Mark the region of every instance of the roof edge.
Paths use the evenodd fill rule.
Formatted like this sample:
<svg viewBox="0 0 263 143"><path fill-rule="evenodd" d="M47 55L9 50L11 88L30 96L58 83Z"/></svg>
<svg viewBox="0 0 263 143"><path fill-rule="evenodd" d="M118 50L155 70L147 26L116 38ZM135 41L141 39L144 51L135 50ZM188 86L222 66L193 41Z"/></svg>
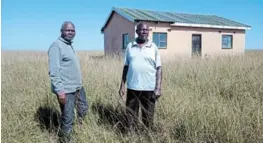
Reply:
<svg viewBox="0 0 263 143"><path fill-rule="evenodd" d="M247 30L251 30L251 26L246 25L238 22L240 24L245 25L243 26L229 26L219 25L203 24L185 23L171 22L167 22L169 23L173 23L169 25L173 26L190 27L194 27L209 28L226 29L234 29ZM132 21L130 22L134 23L138 21L153 22L158 22L158 21L144 20L142 20L134 18L128 14L123 11L123 8L113 7L111 11L101 29L101 33L104 33L104 31L111 19L114 13L115 12L129 21ZM220 16L214 15L212 16L216 16L218 17ZM230 20L232 21L234 20L228 19L226 20ZM165 22L163 21L159 21L160 22ZM223 18L222 16L221 18ZM234 22L236 22L235 20Z"/></svg>
<svg viewBox="0 0 263 143"><path fill-rule="evenodd" d="M229 26L217 25L201 24L196 24L182 23L178 23L174 22L176 23L171 24L171 26L175 26L190 27L196 27L207 28L211 28L226 29L236 29L245 30L249 30L252 28L248 26L249 27L235 26Z"/></svg>
<svg viewBox="0 0 263 143"><path fill-rule="evenodd" d="M113 7L104 24L103 25L102 29L101 27L101 32L104 33L104 31L108 24L114 12L115 12L122 16L128 20L134 23L135 21L135 19L134 19L120 10L119 8L115 7Z"/></svg>

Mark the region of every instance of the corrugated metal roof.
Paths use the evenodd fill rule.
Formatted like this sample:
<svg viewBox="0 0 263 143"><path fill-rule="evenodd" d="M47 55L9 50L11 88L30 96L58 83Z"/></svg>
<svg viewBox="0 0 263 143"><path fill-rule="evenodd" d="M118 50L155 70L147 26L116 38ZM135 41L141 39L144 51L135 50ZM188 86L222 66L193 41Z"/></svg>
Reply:
<svg viewBox="0 0 263 143"><path fill-rule="evenodd" d="M102 30L103 32L113 12L116 12L133 22L136 21L143 21L164 22L175 23L194 24L209 25L222 26L243 27L250 28L250 26L228 19L214 15L209 15L193 14L177 13L158 11L144 10L140 9L122 8L118 8L114 7L109 17L103 27Z"/></svg>

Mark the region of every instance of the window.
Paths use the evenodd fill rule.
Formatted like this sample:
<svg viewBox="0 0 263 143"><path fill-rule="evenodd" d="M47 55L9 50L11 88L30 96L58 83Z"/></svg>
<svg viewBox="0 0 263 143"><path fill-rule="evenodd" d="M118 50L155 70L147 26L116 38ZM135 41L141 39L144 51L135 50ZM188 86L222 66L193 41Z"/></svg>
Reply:
<svg viewBox="0 0 263 143"><path fill-rule="evenodd" d="M233 39L232 35L222 35L222 49L232 49L233 47L232 48L233 44Z"/></svg>
<svg viewBox="0 0 263 143"><path fill-rule="evenodd" d="M128 33L126 33L122 35L123 47L121 48L126 49L127 45L128 45L129 41Z"/></svg>
<svg viewBox="0 0 263 143"><path fill-rule="evenodd" d="M153 41L157 46L158 48L163 49L167 48L167 33L158 33L154 32L153 35Z"/></svg>

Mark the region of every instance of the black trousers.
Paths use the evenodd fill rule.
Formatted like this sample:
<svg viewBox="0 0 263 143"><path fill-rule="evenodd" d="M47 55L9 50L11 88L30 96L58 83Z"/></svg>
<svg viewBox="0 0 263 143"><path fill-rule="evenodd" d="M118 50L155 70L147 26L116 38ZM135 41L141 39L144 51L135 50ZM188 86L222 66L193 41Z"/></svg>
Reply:
<svg viewBox="0 0 263 143"><path fill-rule="evenodd" d="M155 96L154 91L137 91L129 89L127 89L127 90L126 111L128 119L128 127L134 127L138 124L138 120L139 106L141 104L142 121L147 128L151 128L153 124L154 114L155 104L156 100Z"/></svg>

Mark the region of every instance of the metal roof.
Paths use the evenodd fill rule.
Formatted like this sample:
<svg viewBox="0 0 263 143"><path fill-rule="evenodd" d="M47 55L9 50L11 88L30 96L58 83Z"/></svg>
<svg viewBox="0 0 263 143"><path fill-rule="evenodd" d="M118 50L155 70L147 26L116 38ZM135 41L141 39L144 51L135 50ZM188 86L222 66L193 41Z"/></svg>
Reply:
<svg viewBox="0 0 263 143"><path fill-rule="evenodd" d="M171 23L171 26L176 26L174 25L181 26L204 27L223 28L244 29L250 29L251 27L245 24L239 23L239 22L228 19L214 15L206 15L196 14L176 13L171 12L155 11L138 9L124 8L118 8L114 7L106 21L101 30L103 32L114 12L118 13L119 14L132 22L139 21L160 22L164 22Z"/></svg>

